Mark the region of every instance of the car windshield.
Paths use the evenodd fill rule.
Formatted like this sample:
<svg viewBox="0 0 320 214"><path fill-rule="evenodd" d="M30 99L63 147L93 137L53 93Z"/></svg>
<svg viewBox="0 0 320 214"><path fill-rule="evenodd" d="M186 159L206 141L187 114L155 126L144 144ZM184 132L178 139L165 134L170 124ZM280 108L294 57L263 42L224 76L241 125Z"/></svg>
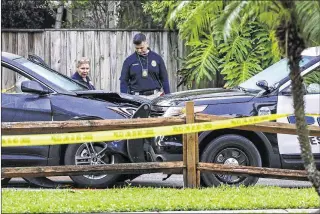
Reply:
<svg viewBox="0 0 320 214"><path fill-rule="evenodd" d="M73 81L69 78L52 71L34 63L24 58L20 58L16 60L16 61L44 78L58 86L66 90L71 91L88 90L86 87Z"/></svg>
<svg viewBox="0 0 320 214"><path fill-rule="evenodd" d="M239 85L240 87L245 89L249 91L261 91L262 89L256 85L256 82L263 80L267 81L267 82L269 86L273 86L285 78L289 75L290 70L288 66L288 60L285 58L272 65L246 81ZM300 62L300 67L304 66L305 65L313 59L316 57L308 56L303 56L301 61Z"/></svg>

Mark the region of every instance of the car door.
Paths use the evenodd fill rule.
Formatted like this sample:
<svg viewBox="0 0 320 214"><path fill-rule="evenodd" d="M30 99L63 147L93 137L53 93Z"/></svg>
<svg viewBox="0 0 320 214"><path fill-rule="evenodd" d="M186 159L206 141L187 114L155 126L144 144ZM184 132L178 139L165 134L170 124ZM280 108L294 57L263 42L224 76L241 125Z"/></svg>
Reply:
<svg viewBox="0 0 320 214"><path fill-rule="evenodd" d="M317 63L302 73L304 81L305 89L305 93L304 97L305 103L305 112L311 114L317 114L315 115L306 115L306 121L309 126L320 126L320 116L319 118L320 110L320 64ZM283 165L291 165L290 168L302 168L302 162L300 156L301 151L297 135L278 134L277 137L278 137L279 151L283 159ZM294 115L293 100L292 93L290 93L290 84L285 84L280 88L279 92L277 108L277 114L286 113L293 114L288 117L279 119L276 121L286 123L295 124L296 119ZM311 146L316 162L320 163L320 137L313 136L309 136L309 142Z"/></svg>
<svg viewBox="0 0 320 214"><path fill-rule="evenodd" d="M1 118L2 122L15 122L38 121L51 121L52 115L49 96L41 96L37 94L25 93L21 91L21 82L25 80L31 80L31 78L26 76L23 72L17 73L18 70L8 65L2 66L1 71L2 78L1 93ZM37 165L47 165L49 146L26 146L24 147L2 147L2 166Z"/></svg>

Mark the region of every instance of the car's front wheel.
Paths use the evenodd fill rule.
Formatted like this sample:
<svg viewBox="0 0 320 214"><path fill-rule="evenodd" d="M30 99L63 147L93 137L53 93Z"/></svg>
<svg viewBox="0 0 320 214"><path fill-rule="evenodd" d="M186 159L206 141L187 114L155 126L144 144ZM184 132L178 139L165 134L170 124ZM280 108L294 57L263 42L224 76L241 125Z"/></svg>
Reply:
<svg viewBox="0 0 320 214"><path fill-rule="evenodd" d="M65 165L102 165L120 163L125 163L124 158L118 154L114 154L107 152L107 143L84 143L82 144L74 144L67 147L64 160L65 160ZM100 188L104 188L109 187L115 183L116 183L120 175L118 174L101 174L97 175L91 175L69 176L74 181L77 186L81 187Z"/></svg>
<svg viewBox="0 0 320 214"><path fill-rule="evenodd" d="M249 140L243 136L228 134L219 137L211 141L204 150L201 156L201 162L214 163L230 165L234 165L253 166L261 167L262 165L260 154L254 144ZM223 184L230 185L237 185L235 186L243 185L247 186L250 185L254 185L258 181L258 177L246 176L242 176L222 174L216 174L208 172L201 173L201 178L205 186L218 186Z"/></svg>

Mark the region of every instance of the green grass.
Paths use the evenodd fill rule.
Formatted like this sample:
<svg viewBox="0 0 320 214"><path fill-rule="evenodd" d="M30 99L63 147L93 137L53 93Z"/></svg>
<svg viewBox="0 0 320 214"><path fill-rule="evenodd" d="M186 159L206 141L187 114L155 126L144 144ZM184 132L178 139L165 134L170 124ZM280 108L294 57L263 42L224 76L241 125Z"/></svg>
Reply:
<svg viewBox="0 0 320 214"><path fill-rule="evenodd" d="M118 189L92 190L74 190L70 189L58 190L26 190L2 189L2 213L41 213L48 212L52 213L71 212L111 212L158 211L217 210L221 209L225 210L234 209L274 209L319 208L320 204L319 198L313 188L294 189L275 187L256 187L228 187L193 189L148 188L127 187Z"/></svg>

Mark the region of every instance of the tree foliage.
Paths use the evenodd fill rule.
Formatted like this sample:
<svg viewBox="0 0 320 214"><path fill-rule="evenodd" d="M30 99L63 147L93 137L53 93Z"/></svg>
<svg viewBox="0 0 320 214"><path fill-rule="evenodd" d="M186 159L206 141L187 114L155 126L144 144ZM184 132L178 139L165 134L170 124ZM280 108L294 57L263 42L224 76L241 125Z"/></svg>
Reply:
<svg viewBox="0 0 320 214"><path fill-rule="evenodd" d="M26 1L16 0L1 0L1 28L16 28L31 29L44 28L54 20L51 14L52 14L48 6L48 2L45 0L30 0Z"/></svg>
<svg viewBox="0 0 320 214"><path fill-rule="evenodd" d="M279 26L281 19L288 17L288 12L284 10L281 4L277 2L270 4L271 1L179 1L151 1L144 4L144 11L150 15L156 23L166 20L166 27L171 28L177 28L179 31L180 38L184 40L190 52L184 62L184 66L178 73L184 76L183 83L190 85L195 82L198 86L201 80L207 80L211 81L216 78L217 74L223 74L225 82L225 87L233 87L244 81L280 59L281 55L277 38L275 26ZM315 23L319 23L320 12L315 15L314 11L319 9L319 3L315 2L311 2L297 1L296 4L300 19L301 25L309 38L308 39L310 45L319 44L316 38L320 38L320 25L316 26L308 21L311 20Z"/></svg>
<svg viewBox="0 0 320 214"><path fill-rule="evenodd" d="M320 2L318 1L298 1L294 4L296 4L296 10L299 23L298 23L301 28L301 30L308 46L316 46L320 45Z"/></svg>
<svg viewBox="0 0 320 214"><path fill-rule="evenodd" d="M144 14L142 6L148 0L122 1L98 0L25 0L2 0L2 28L31 28L35 29L40 28L50 28L54 26L60 26L57 28L93 28L104 29L113 28L136 29L146 29L163 28L164 22L162 23L154 22L149 15Z"/></svg>
<svg viewBox="0 0 320 214"><path fill-rule="evenodd" d="M119 16L119 18L118 16L119 21L117 25L118 28L129 29L146 29L163 28L164 24L163 22L154 22L150 16L143 12L143 4L149 1L145 0L136 0L134 1L120 1L119 5L118 5L117 9Z"/></svg>
<svg viewBox="0 0 320 214"><path fill-rule="evenodd" d="M63 27L68 28L109 28L112 21L115 21L115 12L114 8L116 7L117 1L97 0L73 0L67 8L68 13L73 17L69 20L67 20L63 23Z"/></svg>
<svg viewBox="0 0 320 214"><path fill-rule="evenodd" d="M157 24L152 20L150 16L146 15L143 11L142 4L147 0L125 1L96 0L73 0L71 4L70 10L72 14L72 23L65 23L65 27L88 28L112 28L135 29L139 29L162 28L161 24Z"/></svg>

